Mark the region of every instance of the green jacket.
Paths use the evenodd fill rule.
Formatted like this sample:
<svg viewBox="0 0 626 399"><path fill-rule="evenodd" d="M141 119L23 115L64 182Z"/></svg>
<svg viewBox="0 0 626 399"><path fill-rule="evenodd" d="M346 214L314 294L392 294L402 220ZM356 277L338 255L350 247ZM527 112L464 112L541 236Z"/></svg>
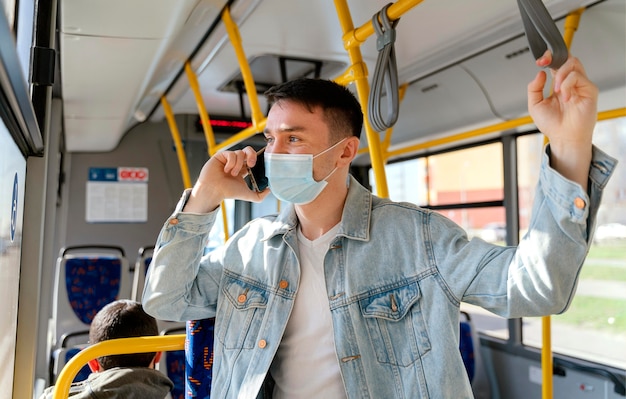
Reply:
<svg viewBox="0 0 626 399"><path fill-rule="evenodd" d="M73 399L112 399L116 398L133 399L162 399L169 395L169 393L173 387L173 383L162 373L156 370L148 368L114 368L100 372L91 373L86 380L74 383L70 387L69 397ZM40 399L53 399L54 387L50 387L45 390Z"/></svg>

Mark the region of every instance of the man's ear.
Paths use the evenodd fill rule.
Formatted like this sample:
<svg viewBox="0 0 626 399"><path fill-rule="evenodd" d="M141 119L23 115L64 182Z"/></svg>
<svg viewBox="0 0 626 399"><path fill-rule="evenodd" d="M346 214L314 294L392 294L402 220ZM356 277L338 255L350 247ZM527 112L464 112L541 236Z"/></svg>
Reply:
<svg viewBox="0 0 626 399"><path fill-rule="evenodd" d="M93 359L88 361L88 365L92 372L98 372L102 370L102 368L97 359Z"/></svg>
<svg viewBox="0 0 626 399"><path fill-rule="evenodd" d="M162 354L162 352L156 352L156 353L152 361L148 367L154 369L159 362L161 358Z"/></svg>
<svg viewBox="0 0 626 399"><path fill-rule="evenodd" d="M358 152L360 141L356 136L351 136L346 138L346 144L340 158L340 164L337 166L342 166L349 165L356 156Z"/></svg>

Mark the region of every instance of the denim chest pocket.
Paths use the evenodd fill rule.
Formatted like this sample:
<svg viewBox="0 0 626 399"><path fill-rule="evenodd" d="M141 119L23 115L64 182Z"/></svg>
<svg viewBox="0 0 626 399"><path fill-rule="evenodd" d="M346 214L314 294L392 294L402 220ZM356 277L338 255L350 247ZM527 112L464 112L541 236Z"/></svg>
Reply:
<svg viewBox="0 0 626 399"><path fill-rule="evenodd" d="M269 295L268 291L260 287L232 277L226 277L222 289L223 298L218 309L218 316L219 320L216 324L216 336L223 344L226 349L249 349L253 348L264 317Z"/></svg>
<svg viewBox="0 0 626 399"><path fill-rule="evenodd" d="M420 307L421 292L417 283L413 283L408 285L375 294L360 301L360 309L366 325L373 349L379 362L400 366L409 366L430 350L431 346L426 327Z"/></svg>

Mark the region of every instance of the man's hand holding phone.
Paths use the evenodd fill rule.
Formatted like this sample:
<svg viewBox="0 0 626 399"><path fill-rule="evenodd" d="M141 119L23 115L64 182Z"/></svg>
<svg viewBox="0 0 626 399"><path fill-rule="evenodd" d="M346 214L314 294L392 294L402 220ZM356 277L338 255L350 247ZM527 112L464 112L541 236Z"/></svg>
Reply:
<svg viewBox="0 0 626 399"><path fill-rule="evenodd" d="M251 190L258 192L262 192L266 190L268 186L268 179L265 175L265 168L264 155L265 147L258 151L257 150L257 155L256 164L252 167L246 166L248 173L246 177L246 182Z"/></svg>
<svg viewBox="0 0 626 399"><path fill-rule="evenodd" d="M249 146L242 149L231 151L227 150L218 152L207 161L203 167L182 212L205 213L214 211L224 199L235 199L256 202L261 202L269 193L267 179L264 175L264 160L262 156L263 150L258 152ZM247 175L254 176L256 187L250 188ZM254 163L254 167L247 167L248 161Z"/></svg>

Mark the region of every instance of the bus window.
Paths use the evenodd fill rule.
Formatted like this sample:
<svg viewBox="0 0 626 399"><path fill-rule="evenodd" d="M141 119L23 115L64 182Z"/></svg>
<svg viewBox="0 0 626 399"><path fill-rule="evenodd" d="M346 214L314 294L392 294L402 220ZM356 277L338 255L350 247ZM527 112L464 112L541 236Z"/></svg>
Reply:
<svg viewBox="0 0 626 399"><path fill-rule="evenodd" d="M591 361L626 369L626 165L618 164L613 176L607 185L597 217L596 234L580 276L576 294L568 310L563 315L552 316L552 339L553 351ZM593 142L600 147L608 150L610 154L618 159L626 159L626 118L602 121L597 124ZM524 169L521 165L534 165L538 163L535 159L542 144L543 137L539 135L520 137L518 141L518 148L529 152L518 157L520 163L520 175ZM525 318L523 325L523 342L528 345L541 346L541 322L539 318ZM533 191L526 184L534 185L537 179L537 172L525 182L520 177L520 212L530 213L531 200L521 195L522 190ZM528 228L528 221L520 216L520 226L522 230Z"/></svg>
<svg viewBox="0 0 626 399"><path fill-rule="evenodd" d="M470 237L478 236L490 242L504 244L506 240L505 227L505 215L503 205L504 192L503 187L503 159L502 148L499 143L488 144L395 163L386 166L389 196L395 201L406 201L425 207L433 208L463 227ZM370 171L370 182L375 182L372 169Z"/></svg>
<svg viewBox="0 0 626 399"><path fill-rule="evenodd" d="M501 143L493 143L432 156L428 159L430 192L429 197L429 205L444 205L458 203L472 203L499 200L503 200L503 158ZM498 219L495 214L492 219L477 220L472 223L461 227L472 229L480 228L489 222L500 222L504 223L504 219Z"/></svg>
<svg viewBox="0 0 626 399"><path fill-rule="evenodd" d="M0 244L0 289L3 293L3 299L0 309L3 316L0 320L0 353L2 353L3 363L0 374L0 386L8 388L8 395L11 396L11 391L14 367L18 309L18 304L22 233L22 225L26 168L26 161L13 139L2 119L0 119Z"/></svg>
<svg viewBox="0 0 626 399"><path fill-rule="evenodd" d="M428 198L427 163L427 158L418 158L390 164L385 166L385 170L387 178L388 188L390 198L396 201L410 202L420 206L424 206L429 204ZM372 168L370 174L369 180L375 185L375 181Z"/></svg>

